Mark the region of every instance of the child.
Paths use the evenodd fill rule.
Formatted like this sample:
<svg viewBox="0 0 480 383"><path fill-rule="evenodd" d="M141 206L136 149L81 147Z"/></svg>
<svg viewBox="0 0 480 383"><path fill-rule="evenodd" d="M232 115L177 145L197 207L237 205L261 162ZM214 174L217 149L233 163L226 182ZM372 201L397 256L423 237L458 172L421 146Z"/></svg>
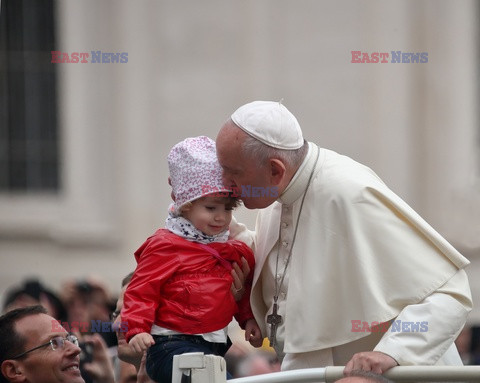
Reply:
<svg viewBox="0 0 480 383"><path fill-rule="evenodd" d="M228 239L232 210L239 203L223 185L221 168L217 159L214 141L204 136L187 139L174 146L168 156L171 183L175 202L170 207L165 229L160 229L135 252L137 267L125 294L121 316L123 321L128 323L127 341L137 352L148 349L146 371L152 379L159 382L171 382L173 356L189 352L201 352L223 356L228 349L227 326L234 315L241 327L245 329L245 336L253 346L258 347L262 344L261 332L252 314L249 303L252 275L247 276L246 291L237 305L230 290L232 285L231 266L233 262L240 264L243 256L247 261L250 269L254 270L254 257L249 247L241 242Z"/></svg>

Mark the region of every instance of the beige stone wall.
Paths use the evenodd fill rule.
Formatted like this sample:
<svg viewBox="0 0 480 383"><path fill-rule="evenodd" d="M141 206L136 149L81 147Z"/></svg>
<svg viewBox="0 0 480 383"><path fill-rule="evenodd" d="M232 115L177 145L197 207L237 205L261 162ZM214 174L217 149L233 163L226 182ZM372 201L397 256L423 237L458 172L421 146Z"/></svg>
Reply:
<svg viewBox="0 0 480 383"><path fill-rule="evenodd" d="M208 135L214 139L219 128L237 106L255 99L284 99L284 104L298 117L306 138L320 145L346 154L373 168L405 200L473 261L470 273L480 268L480 180L479 68L479 3L474 1L351 1L283 0L199 1L59 0L57 9L59 50L66 52L128 52L127 64L58 64L59 77L63 188L61 195L36 197L0 196L0 293L26 276L37 275L55 288L66 278L78 278L91 274L99 275L116 292L122 276L135 267L132 253L150 233L163 224L169 199L166 156L171 146L187 136ZM428 63L353 64L351 52L396 52L428 52ZM255 212L238 211L238 217L253 227ZM471 277L476 300L480 300L480 285ZM480 322L478 310L472 317Z"/></svg>

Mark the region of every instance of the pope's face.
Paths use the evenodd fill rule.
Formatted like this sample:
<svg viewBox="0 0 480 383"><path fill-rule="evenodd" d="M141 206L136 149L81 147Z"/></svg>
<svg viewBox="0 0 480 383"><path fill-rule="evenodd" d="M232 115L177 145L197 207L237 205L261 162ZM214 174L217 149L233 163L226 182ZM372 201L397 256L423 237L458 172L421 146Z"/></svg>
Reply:
<svg viewBox="0 0 480 383"><path fill-rule="evenodd" d="M59 347L54 351L50 345L35 350L16 360L20 371L22 371L25 378L24 382L47 383L84 383L84 379L81 377L79 366L81 348L66 340L63 347ZM15 328L17 333L27 341L24 347L25 351L48 342L53 338L57 336L65 337L68 332L58 332L54 323L57 323L55 319L48 315L40 313L22 318L16 322Z"/></svg>
<svg viewBox="0 0 480 383"><path fill-rule="evenodd" d="M278 197L278 193L275 187L269 184L269 170L267 164L260 164L252 158L245 156L242 150L242 145L246 135L243 131L236 126L232 121L228 121L220 131L216 141L217 155L219 162L222 167L224 184L228 187L232 187L236 190L244 204L248 209L264 208L273 203ZM254 193L253 190L258 190L260 193Z"/></svg>

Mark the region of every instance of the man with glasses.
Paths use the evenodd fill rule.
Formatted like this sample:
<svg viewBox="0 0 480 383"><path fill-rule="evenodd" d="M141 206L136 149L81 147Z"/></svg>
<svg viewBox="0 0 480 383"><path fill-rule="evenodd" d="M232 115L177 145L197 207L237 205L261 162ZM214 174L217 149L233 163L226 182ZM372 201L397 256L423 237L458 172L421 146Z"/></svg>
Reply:
<svg viewBox="0 0 480 383"><path fill-rule="evenodd" d="M84 383L79 367L81 349L78 346L78 339L64 331L57 331L56 320L52 317L46 314L46 310L41 306L32 306L30 307L13 310L0 317L0 361L1 371L0 382L45 383Z"/></svg>

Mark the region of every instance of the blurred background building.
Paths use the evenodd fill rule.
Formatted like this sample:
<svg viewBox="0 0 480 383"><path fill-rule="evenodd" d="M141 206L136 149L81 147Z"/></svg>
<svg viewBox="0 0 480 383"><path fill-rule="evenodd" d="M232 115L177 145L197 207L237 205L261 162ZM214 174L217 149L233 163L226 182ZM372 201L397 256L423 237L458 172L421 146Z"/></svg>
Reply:
<svg viewBox="0 0 480 383"><path fill-rule="evenodd" d="M113 291L119 291L121 278L136 267L132 253L158 227L163 226L170 198L166 157L171 146L188 136L207 135L214 139L220 127L237 107L252 100L282 100L297 117L307 139L349 156L371 167L401 196L473 263L468 269L475 302L480 302L480 64L480 3L476 1L423 0L391 1L245 0L239 1L131 0L1 0L0 27L0 295L3 299L6 289L30 277L38 277L52 288L59 288L63 281L93 275L104 281ZM388 63L352 63L352 50L364 53L389 52ZM427 63L391 63L392 52L427 53ZM256 211L239 210L236 217L253 229ZM65 52L71 60L76 52L79 63L58 62ZM480 323L479 307L469 319ZM81 53L90 54L83 64ZM102 59L92 60L101 51Z"/></svg>

